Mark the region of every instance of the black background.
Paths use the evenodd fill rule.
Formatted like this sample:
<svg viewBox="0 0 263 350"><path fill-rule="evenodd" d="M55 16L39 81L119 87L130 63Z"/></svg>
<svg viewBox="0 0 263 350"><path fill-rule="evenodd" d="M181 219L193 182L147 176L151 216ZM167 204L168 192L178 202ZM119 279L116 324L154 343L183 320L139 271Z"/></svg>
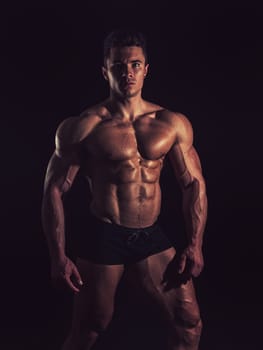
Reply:
<svg viewBox="0 0 263 350"><path fill-rule="evenodd" d="M195 133L195 145L201 158L209 195L209 217L204 242L205 270L195 282L204 323L201 350L259 349L262 325L261 249L262 223L261 216L262 182L260 142L261 134L263 63L262 21L263 14L258 4L186 1L182 4L143 4L139 1L104 3L98 0L91 5L88 1L81 4L70 2L12 2L1 13L2 62L1 66L2 96L1 134L2 148L2 179L1 183L3 226L1 235L2 281L1 285L3 349L58 349L69 325L72 295L55 292L50 283L48 254L40 223L40 209L45 168L54 147L54 134L59 123L67 117L78 114L86 107L94 104L107 97L108 88L100 72L102 61L102 40L109 31L128 24L141 30L147 35L150 67L143 94L144 98L185 114L192 122ZM156 330L151 336L153 342L148 343L150 328L146 326L129 310L130 315L121 319L122 331L118 337L112 326L113 337L107 340L107 349L135 349L161 348L155 340ZM172 231L172 211L176 188L168 167L162 179L164 185L164 217ZM77 181L68 200L68 210L72 212L72 222L83 220L83 212L75 205L84 199L81 181Z"/></svg>

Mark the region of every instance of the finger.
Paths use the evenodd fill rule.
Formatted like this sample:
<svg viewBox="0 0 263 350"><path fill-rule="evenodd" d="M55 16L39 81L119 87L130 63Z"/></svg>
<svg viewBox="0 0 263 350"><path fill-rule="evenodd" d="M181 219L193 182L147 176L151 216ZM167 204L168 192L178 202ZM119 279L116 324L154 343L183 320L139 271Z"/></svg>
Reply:
<svg viewBox="0 0 263 350"><path fill-rule="evenodd" d="M182 284L186 284L191 278L192 277L191 270L191 262L186 258L184 260L184 266L183 270L179 273L179 278Z"/></svg>
<svg viewBox="0 0 263 350"><path fill-rule="evenodd" d="M198 265L195 265L192 270L192 274L194 277L198 277L200 274L202 270L202 266Z"/></svg>
<svg viewBox="0 0 263 350"><path fill-rule="evenodd" d="M72 291L73 290L74 292L78 292L80 291L79 288L76 287L72 282L69 275L66 275L65 278L65 280Z"/></svg>
<svg viewBox="0 0 263 350"><path fill-rule="evenodd" d="M76 280L78 284L82 286L83 284L83 282L79 273L78 269L75 267L74 267L72 272L74 277L75 277Z"/></svg>
<svg viewBox="0 0 263 350"><path fill-rule="evenodd" d="M178 268L178 273L181 274L182 274L185 269L186 263L186 256L184 255L182 255L179 261Z"/></svg>

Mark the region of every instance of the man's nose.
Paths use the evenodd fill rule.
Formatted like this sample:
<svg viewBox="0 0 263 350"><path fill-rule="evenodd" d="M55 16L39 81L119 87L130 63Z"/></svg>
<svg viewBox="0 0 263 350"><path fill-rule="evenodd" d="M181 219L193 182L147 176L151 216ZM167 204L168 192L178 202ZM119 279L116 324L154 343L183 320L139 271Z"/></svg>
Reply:
<svg viewBox="0 0 263 350"><path fill-rule="evenodd" d="M132 77L133 75L133 73L132 68L127 65L126 65L124 66L123 67L122 76L125 77Z"/></svg>

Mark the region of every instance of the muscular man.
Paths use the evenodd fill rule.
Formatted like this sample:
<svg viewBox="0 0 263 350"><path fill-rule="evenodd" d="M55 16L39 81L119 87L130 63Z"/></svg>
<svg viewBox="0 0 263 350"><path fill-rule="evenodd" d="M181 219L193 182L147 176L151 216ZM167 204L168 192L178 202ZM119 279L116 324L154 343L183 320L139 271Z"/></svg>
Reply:
<svg viewBox="0 0 263 350"><path fill-rule="evenodd" d="M80 116L67 119L59 126L56 135L56 149L49 162L45 182L42 214L44 231L47 238L51 259L52 279L61 280L75 292L72 326L70 333L63 346L63 350L90 350L101 332L105 330L112 318L116 290L121 278L125 275L148 299L157 310L166 327L167 335L162 349L177 350L197 350L202 325L193 285L192 278L198 276L203 268L202 239L206 219L207 207L206 191L199 158L193 144L193 134L191 124L185 116L144 100L141 94L148 67L144 36L136 31L114 31L104 40L104 62L102 73L109 85L110 92L109 98L97 105L84 111ZM93 216L89 231L82 235L82 240L79 245L78 257L75 264L65 253L64 217L62 197L71 187L75 177L81 167L89 181L92 194L90 210ZM158 224L161 202L161 192L159 182L160 174L165 156L169 158L183 193L183 205L188 243L182 254L177 254Z"/></svg>

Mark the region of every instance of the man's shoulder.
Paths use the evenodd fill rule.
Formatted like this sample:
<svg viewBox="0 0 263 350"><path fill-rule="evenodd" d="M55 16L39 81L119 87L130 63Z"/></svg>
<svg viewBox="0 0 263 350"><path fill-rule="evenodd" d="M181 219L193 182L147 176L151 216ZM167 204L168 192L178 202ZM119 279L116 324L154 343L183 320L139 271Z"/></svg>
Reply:
<svg viewBox="0 0 263 350"><path fill-rule="evenodd" d="M56 132L56 138L59 140L67 141L67 143L74 144L79 143L89 135L98 123L102 121L103 118L105 118L106 110L102 104L99 104L85 109L79 116L75 116L69 117L63 120L59 125Z"/></svg>
<svg viewBox="0 0 263 350"><path fill-rule="evenodd" d="M89 118L89 120L94 118L98 118L101 120L106 117L109 113L109 111L107 107L106 101L104 101L102 102L97 104L89 107L84 110L80 115L80 118L83 119Z"/></svg>
<svg viewBox="0 0 263 350"><path fill-rule="evenodd" d="M164 122L168 123L172 126L178 128L186 126L191 124L189 119L187 116L180 112L176 112L166 108L162 108L156 112L156 118Z"/></svg>
<svg viewBox="0 0 263 350"><path fill-rule="evenodd" d="M192 144L193 140L193 132L192 125L188 117L182 113L180 112L176 112L166 109L162 109L156 117L167 125L169 125L170 130L174 133L175 137L175 142L178 143L182 143Z"/></svg>

